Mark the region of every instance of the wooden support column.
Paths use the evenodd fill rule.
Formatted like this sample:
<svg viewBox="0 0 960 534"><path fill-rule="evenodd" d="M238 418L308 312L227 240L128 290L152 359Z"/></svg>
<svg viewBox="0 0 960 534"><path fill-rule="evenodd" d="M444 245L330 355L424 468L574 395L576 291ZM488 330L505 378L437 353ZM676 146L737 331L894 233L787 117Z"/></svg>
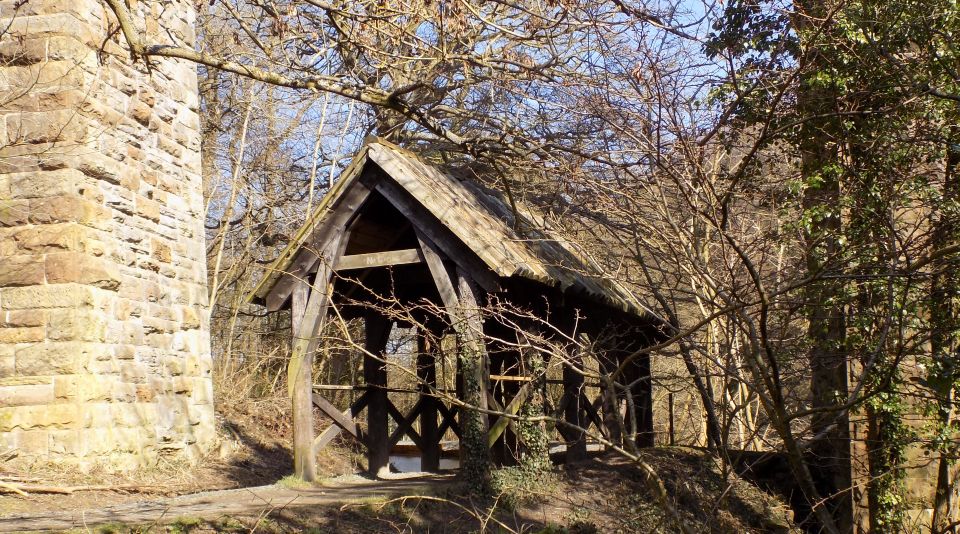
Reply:
<svg viewBox="0 0 960 534"><path fill-rule="evenodd" d="M654 447L654 436L652 412L652 385L650 371L649 354L643 354L636 361L636 375L631 390L636 421L636 432L635 441L638 447Z"/></svg>
<svg viewBox="0 0 960 534"><path fill-rule="evenodd" d="M441 451L440 442L442 437L438 432L438 405L439 401L431 390L436 388L436 356L438 352L427 332L419 331L418 338L417 373L420 383L421 398L422 406L420 417L420 433L423 443L421 454L421 471L434 472L439 471L440 455Z"/></svg>
<svg viewBox="0 0 960 534"><path fill-rule="evenodd" d="M585 428L583 413L584 409L581 405L582 393L584 386L583 361L579 349L575 348L573 353L568 356L569 360L563 367L564 407L564 418L566 422L580 428ZM569 436L567 447L566 461L577 461L586 457L586 437L585 433L575 428L567 427L565 434Z"/></svg>
<svg viewBox="0 0 960 534"><path fill-rule="evenodd" d="M388 464L390 451L388 421L389 402L387 395L387 371L385 350L392 324L388 318L374 310L369 310L365 319L366 338L363 365L363 371L369 398L367 408L367 434L368 472L376 477Z"/></svg>
<svg viewBox="0 0 960 534"><path fill-rule="evenodd" d="M313 453L314 430L313 423L312 378L313 355L318 343L318 335L322 327L329 300L331 270L328 255L320 263L312 290L306 280L300 280L292 294L293 300L291 309L293 341L290 361L288 367L288 391L292 399L293 429L294 474L305 481L315 481L315 457ZM334 239L327 250L338 250L340 241L339 237Z"/></svg>

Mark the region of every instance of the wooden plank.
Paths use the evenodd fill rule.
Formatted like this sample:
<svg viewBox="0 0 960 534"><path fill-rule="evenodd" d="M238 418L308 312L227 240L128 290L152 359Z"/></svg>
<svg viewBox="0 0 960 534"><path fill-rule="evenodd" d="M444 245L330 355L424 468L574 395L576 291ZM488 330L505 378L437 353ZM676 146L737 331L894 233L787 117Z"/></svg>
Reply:
<svg viewBox="0 0 960 534"><path fill-rule="evenodd" d="M490 381L507 382L529 382L534 379L531 377L526 376L504 375L496 375L490 374Z"/></svg>
<svg viewBox="0 0 960 534"><path fill-rule="evenodd" d="M398 265L417 264L424 261L419 250L415 249L398 250L341 256L336 264L335 271L342 271Z"/></svg>
<svg viewBox="0 0 960 534"><path fill-rule="evenodd" d="M313 404L332 420L335 424L355 437L359 437L359 427L348 414L352 411L348 409L345 413L341 412L325 398L318 394L313 393Z"/></svg>
<svg viewBox="0 0 960 534"><path fill-rule="evenodd" d="M455 324L458 322L453 311L459 308L459 299L457 295L456 290L445 266L440 252L434 243L419 230L415 228L415 233L419 242L421 251L442 301L450 316L450 320Z"/></svg>
<svg viewBox="0 0 960 534"><path fill-rule="evenodd" d="M313 452L314 431L313 426L312 395L312 377L313 355L318 342L317 336L321 329L329 300L331 270L328 262L321 262L313 289L309 292L302 320L294 336L291 357L288 367L288 386L292 401L293 423L294 474L306 481L315 481L315 456ZM339 235L328 246L328 250L336 251L340 246Z"/></svg>
<svg viewBox="0 0 960 534"><path fill-rule="evenodd" d="M390 180L382 180L376 185L376 190L381 194L399 211L410 221L412 225L431 241L448 257L460 267L469 272L471 277L484 289L490 293L499 290L498 276L482 261L470 255L474 253L455 237L450 235L448 230L439 225L426 210L413 199L409 195L402 187Z"/></svg>
<svg viewBox="0 0 960 534"><path fill-rule="evenodd" d="M533 382L528 382L522 386L515 397L501 411L498 406L496 409L506 415L501 415L491 427L487 436L487 447L493 447L497 440L512 421L511 417L506 416L515 416L518 412L521 406L526 400L532 390Z"/></svg>
<svg viewBox="0 0 960 534"><path fill-rule="evenodd" d="M313 446L315 454L324 448L340 434L342 429L338 424L330 424L314 441ZM344 417L355 419L367 405L367 396L365 392L364 394L357 398L351 406L342 413ZM366 435L358 425L355 437L360 442L365 444L366 440Z"/></svg>
<svg viewBox="0 0 960 534"><path fill-rule="evenodd" d="M356 180L343 195L329 216L318 224L311 237L305 242L288 269L277 281L264 299L267 310L274 311L280 309L289 297L298 281L304 280L318 266L319 260L315 250L327 250L329 242L343 235L357 211L369 197L372 189L361 180Z"/></svg>
<svg viewBox="0 0 960 534"><path fill-rule="evenodd" d="M375 476L389 464L388 408L389 402L385 388L387 384L387 370L384 352L392 325L391 320L371 309L366 316L366 335L363 367L364 377L368 390L369 401L367 411L367 424L368 471Z"/></svg>

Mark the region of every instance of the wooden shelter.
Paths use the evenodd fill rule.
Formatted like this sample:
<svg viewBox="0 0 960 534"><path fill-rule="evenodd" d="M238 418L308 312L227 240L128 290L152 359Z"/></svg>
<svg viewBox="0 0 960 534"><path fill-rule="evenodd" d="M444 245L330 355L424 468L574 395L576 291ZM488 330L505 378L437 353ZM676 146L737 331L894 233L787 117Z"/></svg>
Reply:
<svg viewBox="0 0 960 534"><path fill-rule="evenodd" d="M554 412L569 424L555 425L570 455L582 455L587 450L583 431L592 427L613 438L621 428L635 432L638 445L653 445L649 359L643 350L662 336L663 321L636 301L630 292L602 276L595 264L565 241L554 236L533 213L512 209L501 197L471 181L429 165L411 153L375 139L365 144L253 293L252 300L272 310L291 309L294 341L289 373L294 405L295 473L307 480L314 478L314 454L340 430L350 433L366 445L371 473L386 467L391 447L406 435L421 449L423 470L438 469L441 437L449 430L459 435L469 412L481 420L488 446L502 449L518 442L510 429L534 382L524 371L522 352L527 331L538 331L538 338L588 336L595 347L591 355L604 369L615 370L619 387L585 381L580 353L565 354L562 378L551 380L562 385L562 397ZM364 392L345 412L335 409L311 379L312 357L319 343L318 333L332 309L338 318L363 318L365 325L363 384L349 385ZM416 373L420 380L418 400L408 414L401 413L390 400L384 352L392 325L402 321L420 331ZM468 352L479 364L459 373L454 396L436 388L437 333L453 330L460 353ZM487 311L493 302L506 303L523 313L509 321L498 320ZM317 437L313 433L313 404L336 423ZM356 422L366 410L366 430ZM405 308L407 321L390 310ZM624 426L623 413L635 414ZM472 397L467 383L478 389ZM396 424L390 433L389 418Z"/></svg>

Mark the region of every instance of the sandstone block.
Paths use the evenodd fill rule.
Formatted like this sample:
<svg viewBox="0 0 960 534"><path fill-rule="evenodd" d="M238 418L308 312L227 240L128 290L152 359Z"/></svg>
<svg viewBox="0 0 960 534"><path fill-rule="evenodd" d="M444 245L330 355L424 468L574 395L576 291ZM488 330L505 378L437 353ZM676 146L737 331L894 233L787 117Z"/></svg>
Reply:
<svg viewBox="0 0 960 534"><path fill-rule="evenodd" d="M46 405L53 402L54 398L54 392L53 383L48 384L35 384L4 386L0 386L0 406Z"/></svg>
<svg viewBox="0 0 960 534"><path fill-rule="evenodd" d="M27 254L67 251L83 251L87 241L94 237L93 230L73 223L58 224L27 227L14 235L14 239L22 253Z"/></svg>
<svg viewBox="0 0 960 534"><path fill-rule="evenodd" d="M0 347L0 379L2 379L13 376L15 372L15 364L14 347L10 346L5 347Z"/></svg>
<svg viewBox="0 0 960 534"><path fill-rule="evenodd" d="M102 314L92 310L63 309L50 311L46 329L46 338L53 341L80 341L101 342L105 341L108 324L106 317Z"/></svg>
<svg viewBox="0 0 960 534"><path fill-rule="evenodd" d="M32 286L44 283L44 274L45 270L43 257L41 257L31 255L27 256L13 256L4 258L0 265L0 287L9 288L27 286ZM6 307L6 299L4 299L4 306Z"/></svg>
<svg viewBox="0 0 960 534"><path fill-rule="evenodd" d="M25 199L54 197L59 196L76 196L87 183L82 173L73 169L57 169L34 172L13 173L8 175L11 197Z"/></svg>
<svg viewBox="0 0 960 534"><path fill-rule="evenodd" d="M46 254L46 279L48 283L57 284L75 282L115 291L120 285L120 276L115 266L110 262L84 254L69 252Z"/></svg>
<svg viewBox="0 0 960 534"><path fill-rule="evenodd" d="M49 432L49 450L52 454L75 456L82 455L81 431L75 430L53 430Z"/></svg>
<svg viewBox="0 0 960 534"><path fill-rule="evenodd" d="M45 329L42 327L29 327L27 328L0 328L0 343L10 344L21 343L34 343L43 341Z"/></svg>
<svg viewBox="0 0 960 534"><path fill-rule="evenodd" d="M4 200L0 196L0 227L12 227L27 224L29 216L29 202L25 200Z"/></svg>
<svg viewBox="0 0 960 534"><path fill-rule="evenodd" d="M152 239L151 243L153 251L153 257L157 260L164 263L170 263L172 260L172 251L170 246L166 243L157 239Z"/></svg>
<svg viewBox="0 0 960 534"><path fill-rule="evenodd" d="M55 308L88 308L105 311L109 310L111 305L110 293L94 287L80 284L50 284L25 287L6 287L0 288L0 302L5 310L41 310Z"/></svg>
<svg viewBox="0 0 960 534"><path fill-rule="evenodd" d="M16 373L22 376L38 376L69 375L82 373L91 362L104 356L108 357L112 356L112 350L109 346L91 343L73 342L58 342L54 343L40 343L20 348L15 351L16 365Z"/></svg>
<svg viewBox="0 0 960 534"><path fill-rule="evenodd" d="M112 213L107 209L89 200L73 196L60 196L34 199L29 202L29 222L34 224L47 225L58 223L77 223L101 230L110 230L113 220Z"/></svg>
<svg viewBox="0 0 960 534"><path fill-rule="evenodd" d="M191 399L194 404L199 405L208 405L214 403L214 392L212 380L207 378L192 378L193 383L191 387L192 391Z"/></svg>
<svg viewBox="0 0 960 534"><path fill-rule="evenodd" d="M79 420L79 410L76 404L50 404L41 406L21 406L0 408L0 432L10 432L16 430L43 430L76 428Z"/></svg>
<svg viewBox="0 0 960 534"><path fill-rule="evenodd" d="M74 110L53 110L51 111L27 112L12 113L6 116L5 129L7 136L6 142L10 144L29 143L52 143L81 142L85 140L89 131L89 121Z"/></svg>
<svg viewBox="0 0 960 534"><path fill-rule="evenodd" d="M47 313L42 310L13 310L9 311L0 312L0 327L8 328L11 327L33 327L44 326L46 323Z"/></svg>

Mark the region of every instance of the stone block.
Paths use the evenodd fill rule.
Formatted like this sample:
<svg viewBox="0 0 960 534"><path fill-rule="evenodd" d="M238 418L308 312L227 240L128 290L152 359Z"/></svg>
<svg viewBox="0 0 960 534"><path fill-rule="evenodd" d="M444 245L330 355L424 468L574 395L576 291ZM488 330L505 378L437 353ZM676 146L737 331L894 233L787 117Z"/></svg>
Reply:
<svg viewBox="0 0 960 534"><path fill-rule="evenodd" d="M26 255L28 256L12 256L4 258L0 263L0 287L9 288L28 286L33 286L44 283L45 279L44 275L45 273L44 258L42 256ZM6 299L3 299L4 307L6 307Z"/></svg>
<svg viewBox="0 0 960 534"><path fill-rule="evenodd" d="M89 120L72 110L50 110L52 111L20 112L7 115L5 124L6 142L10 144L60 143L81 142L85 140L90 129Z"/></svg>
<svg viewBox="0 0 960 534"><path fill-rule="evenodd" d="M15 365L14 346L0 346L0 380L11 377L15 374Z"/></svg>
<svg viewBox="0 0 960 534"><path fill-rule="evenodd" d="M10 193L11 198L25 199L70 196L77 196L87 183L86 179L82 173L74 169L57 169L43 171L15 173L8 174Z"/></svg>
<svg viewBox="0 0 960 534"><path fill-rule="evenodd" d="M155 259L163 263L170 263L172 260L172 254L171 247L162 240L154 239L151 242L153 252L152 254ZM0 224L2 224L1 220Z"/></svg>
<svg viewBox="0 0 960 534"><path fill-rule="evenodd" d="M106 337L108 322L106 317L102 314L93 310L73 309L65 309L50 311L46 331L46 338L52 341L79 341L104 342Z"/></svg>
<svg viewBox="0 0 960 534"><path fill-rule="evenodd" d="M54 402L54 388L52 383L47 384L30 384L20 385L0 386L0 406L10 406L43 405Z"/></svg>
<svg viewBox="0 0 960 534"><path fill-rule="evenodd" d="M4 200L0 196L0 227L13 227L28 224L30 206L28 201L24 200Z"/></svg>
<svg viewBox="0 0 960 534"><path fill-rule="evenodd" d="M50 254L46 255L46 279L48 283L57 284L75 282L115 291L120 285L120 276L115 266L110 262L84 254L69 252Z"/></svg>
<svg viewBox="0 0 960 534"><path fill-rule="evenodd" d="M80 412L76 404L49 404L40 406L27 406L5 407L0 408L0 432L10 432L16 430L43 430L76 428L79 422L79 416Z"/></svg>
<svg viewBox="0 0 960 534"><path fill-rule="evenodd" d="M22 254L34 254L50 252L71 251L84 251L86 243L92 236L93 230L71 223L59 224L35 226L30 226L16 233L13 238Z"/></svg>
<svg viewBox="0 0 960 534"><path fill-rule="evenodd" d="M82 455L83 449L81 439L82 431L76 430L53 430L49 432L49 452L56 455L77 456Z"/></svg>
<svg viewBox="0 0 960 534"><path fill-rule="evenodd" d="M29 327L25 328L0 328L0 344L33 343L40 342L45 339L45 329L42 327Z"/></svg>
<svg viewBox="0 0 960 534"><path fill-rule="evenodd" d="M17 374L23 376L38 376L69 375L82 373L91 362L105 356L112 357L112 348L101 344L77 342L49 342L35 344L16 349L15 354L15 369Z"/></svg>
<svg viewBox="0 0 960 534"><path fill-rule="evenodd" d="M214 392L212 379L206 378L192 378L193 383L191 388L192 390L191 401L197 405L206 405L214 403Z"/></svg>
<svg viewBox="0 0 960 534"><path fill-rule="evenodd" d="M0 327L7 328L37 327L46 325L47 312L41 310L13 310L0 312Z"/></svg>
<svg viewBox="0 0 960 534"><path fill-rule="evenodd" d="M45 225L60 223L77 223L101 230L108 230L112 227L113 219L112 214L109 210L98 204L84 198L73 196L59 196L34 199L29 202L29 223Z"/></svg>
<svg viewBox="0 0 960 534"><path fill-rule="evenodd" d="M6 287L0 288L0 300L4 310L42 310L54 308L87 308L105 311L109 310L111 305L110 293L95 287L77 284L50 284L25 287Z"/></svg>

